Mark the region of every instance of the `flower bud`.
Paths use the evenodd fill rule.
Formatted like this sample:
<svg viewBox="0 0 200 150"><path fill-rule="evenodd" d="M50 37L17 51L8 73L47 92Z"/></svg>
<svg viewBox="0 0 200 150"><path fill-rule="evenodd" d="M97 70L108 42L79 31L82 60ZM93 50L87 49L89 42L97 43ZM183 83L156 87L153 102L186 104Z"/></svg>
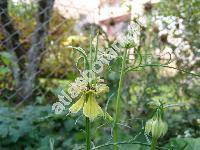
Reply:
<svg viewBox="0 0 200 150"><path fill-rule="evenodd" d="M168 127L167 123L160 118L153 118L151 119L146 122L145 131L148 135L149 134L151 133L152 137L158 139L160 137L164 136L166 133L168 129Z"/></svg>

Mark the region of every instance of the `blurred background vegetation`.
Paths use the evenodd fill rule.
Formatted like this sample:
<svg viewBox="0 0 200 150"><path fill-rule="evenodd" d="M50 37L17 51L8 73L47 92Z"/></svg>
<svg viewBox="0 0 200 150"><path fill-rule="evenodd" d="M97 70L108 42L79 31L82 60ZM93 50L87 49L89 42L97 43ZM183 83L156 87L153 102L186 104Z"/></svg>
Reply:
<svg viewBox="0 0 200 150"><path fill-rule="evenodd" d="M53 9L48 25L48 30L44 32L45 49L41 55L35 57L40 57L39 65L37 67L37 74L34 85L34 90L32 90L30 95L25 98L18 96L26 94L16 88L15 74L12 69L13 61L12 51L9 50L6 42L15 37L10 32L9 36L5 34L5 24L2 24L4 11L1 11L0 54L0 150L49 150L53 144L55 150L70 149L79 149L83 148L84 140L84 121L83 117L60 115L54 115L51 109L52 104L58 100L57 96L63 88L65 91L69 85L79 74L76 64L79 55L67 46L77 46L82 47L87 50L89 47L90 27L92 26L94 39L97 31L100 33L100 46L105 47L114 41L115 38L110 38L109 33L102 28L100 24L90 23L84 24L81 30L77 30L77 24L80 24L81 18L65 18L57 9ZM149 143L149 138L144 132L144 124L147 119L151 117L152 111L148 106L149 101L160 100L170 104L176 104L179 106L170 108L166 113L166 121L168 122L169 128L166 136L159 141L159 146L176 150L199 150L200 144L200 78L185 72L174 69L158 67L149 67L128 74L124 82L121 107L120 140L127 140L135 137L139 141ZM157 3L146 2L143 6L145 23L142 27L140 38L140 48L143 54L149 54L152 56L151 61L162 62L163 56L166 60L167 52L170 52L173 60L170 66L198 74L200 73L200 0L195 0L191 1L187 0L162 0ZM28 3L22 2L15 3L9 0L7 9L11 20L7 22L12 24L19 33L19 43L26 49L30 49L33 44L33 34L37 32L38 19L34 19L40 16L38 9L39 5L35 2ZM104 109L109 98L108 112L112 115L114 112L116 90L118 86L120 59L112 62L102 75L110 88L110 92L108 94L98 98L101 105ZM101 119L92 124L92 140L95 146L105 143L112 140L111 133L112 125ZM140 145L127 145L123 144L120 149L127 150L141 150L148 148ZM124 1L120 1L120 6L126 4L130 12L134 7L134 0L131 6ZM24 61L24 65L29 64L29 58L25 51L21 56L25 56ZM112 20L109 25L114 27L116 23ZM112 149L112 146L101 148L104 149ZM4 0L0 2L2 10ZM127 25L131 20L123 22ZM142 16L138 16L137 19L140 20ZM126 30L126 25L122 30ZM159 52L159 59L157 56ZM26 88L25 84L22 85Z"/></svg>

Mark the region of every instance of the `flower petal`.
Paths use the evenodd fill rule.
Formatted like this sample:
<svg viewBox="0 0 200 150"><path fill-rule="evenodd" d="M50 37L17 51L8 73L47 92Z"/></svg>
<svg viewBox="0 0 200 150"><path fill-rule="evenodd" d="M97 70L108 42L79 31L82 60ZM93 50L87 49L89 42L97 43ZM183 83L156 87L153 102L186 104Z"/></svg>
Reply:
<svg viewBox="0 0 200 150"><path fill-rule="evenodd" d="M103 116L103 111L96 101L94 97L91 95L90 95L87 102L85 104L83 108L83 114L91 120L93 120L98 116Z"/></svg>
<svg viewBox="0 0 200 150"><path fill-rule="evenodd" d="M82 95L80 99L69 108L69 111L72 113L76 113L83 107L84 101L84 95Z"/></svg>

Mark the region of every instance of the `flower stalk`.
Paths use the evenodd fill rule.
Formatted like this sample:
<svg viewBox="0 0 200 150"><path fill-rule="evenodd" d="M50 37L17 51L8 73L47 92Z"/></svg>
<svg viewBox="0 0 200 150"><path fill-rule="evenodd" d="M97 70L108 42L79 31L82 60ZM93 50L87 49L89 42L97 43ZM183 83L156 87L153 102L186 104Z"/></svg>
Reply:
<svg viewBox="0 0 200 150"><path fill-rule="evenodd" d="M153 138L151 145L151 149L149 150L156 150L157 138Z"/></svg>
<svg viewBox="0 0 200 150"><path fill-rule="evenodd" d="M86 150L90 150L91 148L91 139L90 135L91 137L90 132L90 118L86 116L85 118L86 122L85 126L86 130ZM90 33L90 47L89 51L90 49L89 53L90 57L90 62L89 69L91 69L93 64L92 57L92 36ZM86 94L86 101L88 102L91 97L89 95L91 94ZM89 87L90 85L92 83L89 83ZM91 30L92 32L92 27Z"/></svg>
<svg viewBox="0 0 200 150"><path fill-rule="evenodd" d="M117 123L119 118L120 104L120 98L122 90L123 83L124 73L125 65L126 61L127 49L126 47L123 54L122 66L121 64L121 70L119 84L118 88L117 97L115 111L114 126L113 128L114 132L114 143L117 143L118 141L118 127ZM117 150L118 149L117 144L114 144L114 150Z"/></svg>
<svg viewBox="0 0 200 150"><path fill-rule="evenodd" d="M90 121L88 117L86 117L85 121L86 135L86 150L90 150L91 148L91 143L90 140L91 142L90 133Z"/></svg>

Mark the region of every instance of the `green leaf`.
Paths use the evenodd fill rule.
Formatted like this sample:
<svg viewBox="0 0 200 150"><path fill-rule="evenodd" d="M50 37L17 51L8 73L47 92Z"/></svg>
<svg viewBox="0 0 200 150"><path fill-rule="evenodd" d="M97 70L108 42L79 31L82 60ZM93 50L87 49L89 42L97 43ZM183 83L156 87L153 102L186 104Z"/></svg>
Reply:
<svg viewBox="0 0 200 150"><path fill-rule="evenodd" d="M4 75L9 72L10 72L10 69L7 67L1 66L0 69L0 75Z"/></svg>
<svg viewBox="0 0 200 150"><path fill-rule="evenodd" d="M171 148L177 150L199 150L200 146L200 138L195 138L197 139L193 138L173 138L175 139L171 139L169 144L166 145L167 148Z"/></svg>
<svg viewBox="0 0 200 150"><path fill-rule="evenodd" d="M5 52L0 52L0 57L3 62L5 65L9 65L11 62L11 57L13 57L9 54L11 53Z"/></svg>

